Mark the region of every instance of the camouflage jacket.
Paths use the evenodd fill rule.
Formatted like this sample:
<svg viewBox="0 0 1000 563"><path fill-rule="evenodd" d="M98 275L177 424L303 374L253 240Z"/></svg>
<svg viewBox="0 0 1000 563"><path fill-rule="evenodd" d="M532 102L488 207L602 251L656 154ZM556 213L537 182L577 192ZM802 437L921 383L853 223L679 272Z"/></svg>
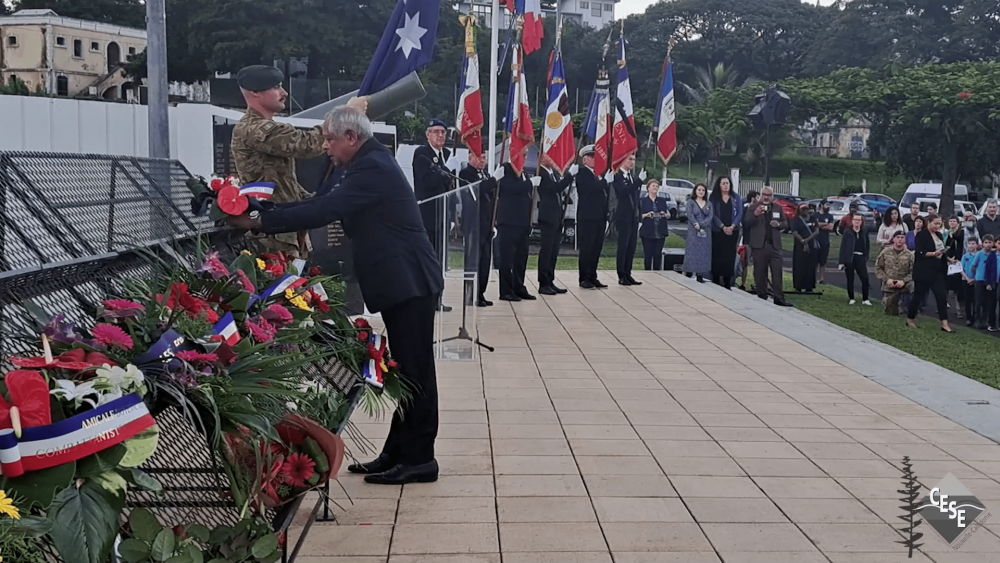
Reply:
<svg viewBox="0 0 1000 563"><path fill-rule="evenodd" d="M320 127L302 131L289 124L277 122L266 118L253 109L249 109L233 130L231 149L234 164L241 183L266 181L275 183L275 190L271 200L275 202L292 202L307 198L310 194L296 181L295 158L313 158L322 154L324 140Z"/></svg>
<svg viewBox="0 0 1000 563"><path fill-rule="evenodd" d="M883 291L887 290L887 284L888 280L900 280L906 283L911 281L912 277L914 258L913 252L905 248L900 251L895 250L892 246L887 246L879 255L876 260L876 275L883 283Z"/></svg>

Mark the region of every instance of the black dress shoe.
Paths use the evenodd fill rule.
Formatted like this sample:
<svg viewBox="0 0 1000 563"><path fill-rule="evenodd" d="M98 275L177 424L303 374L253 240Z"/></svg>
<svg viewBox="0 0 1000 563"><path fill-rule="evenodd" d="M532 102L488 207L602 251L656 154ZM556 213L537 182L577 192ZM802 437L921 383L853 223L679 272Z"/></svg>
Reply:
<svg viewBox="0 0 1000 563"><path fill-rule="evenodd" d="M559 294L564 294L568 292L568 290L563 288L561 288L553 284L552 283L549 287L554 290Z"/></svg>
<svg viewBox="0 0 1000 563"><path fill-rule="evenodd" d="M518 302L522 300L520 296L514 295L500 295L499 299L505 301Z"/></svg>
<svg viewBox="0 0 1000 563"><path fill-rule="evenodd" d="M631 277L629 277L627 278L631 285L637 285L635 286L642 285L642 282L640 282Z"/></svg>
<svg viewBox="0 0 1000 563"><path fill-rule="evenodd" d="M579 282L579 287L586 289L596 289L595 285L589 281Z"/></svg>
<svg viewBox="0 0 1000 563"><path fill-rule="evenodd" d="M365 463L361 463L349 465L348 472L359 474L369 474L380 473L392 468L397 464L384 453L381 453L375 460Z"/></svg>
<svg viewBox="0 0 1000 563"><path fill-rule="evenodd" d="M780 301L775 301L774 304L783 307L790 307L794 308L794 305L786 301L782 300Z"/></svg>
<svg viewBox="0 0 1000 563"><path fill-rule="evenodd" d="M618 283L620 285L626 286L630 286L633 284L624 278L619 278Z"/></svg>
<svg viewBox="0 0 1000 563"><path fill-rule="evenodd" d="M430 462L417 465L409 465L399 464L381 473L366 475L365 482L373 484L385 484L398 485L410 483L427 483L436 481L438 479L439 467L435 459Z"/></svg>
<svg viewBox="0 0 1000 563"><path fill-rule="evenodd" d="M536 300L537 296L531 294L526 291L516 293L517 297L518 297L523 300Z"/></svg>
<svg viewBox="0 0 1000 563"><path fill-rule="evenodd" d="M593 285L598 288L606 288L609 287L605 284L604 284L597 280L593 280Z"/></svg>
<svg viewBox="0 0 1000 563"><path fill-rule="evenodd" d="M548 295L557 295L558 293L554 287L548 286L541 286L538 291L539 294Z"/></svg>
<svg viewBox="0 0 1000 563"><path fill-rule="evenodd" d="M440 311L445 312L450 312L454 309L450 306L446 305L442 305L440 308Z"/></svg>
<svg viewBox="0 0 1000 563"><path fill-rule="evenodd" d="M475 303L477 307L488 307L493 305L493 302L480 298Z"/></svg>

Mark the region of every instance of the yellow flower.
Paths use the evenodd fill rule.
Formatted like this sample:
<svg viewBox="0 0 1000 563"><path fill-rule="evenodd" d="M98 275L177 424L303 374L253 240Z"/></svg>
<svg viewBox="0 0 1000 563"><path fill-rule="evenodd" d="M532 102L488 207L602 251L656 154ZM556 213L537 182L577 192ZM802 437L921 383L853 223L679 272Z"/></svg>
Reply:
<svg viewBox="0 0 1000 563"><path fill-rule="evenodd" d="M285 290L284 294L286 299L291 300L295 299L295 293L293 289L290 288Z"/></svg>
<svg viewBox="0 0 1000 563"><path fill-rule="evenodd" d="M267 267L264 261L258 258L256 259L256 263L257 267L261 270L263 270Z"/></svg>
<svg viewBox="0 0 1000 563"><path fill-rule="evenodd" d="M5 514L15 519L19 519L20 517L17 507L13 505L13 499L7 497L4 491L0 490L0 514Z"/></svg>
<svg viewBox="0 0 1000 563"><path fill-rule="evenodd" d="M251 255L251 252L248 250L242 250L240 254L243 255Z"/></svg>
<svg viewBox="0 0 1000 563"><path fill-rule="evenodd" d="M311 311L311 307L310 309L302 296L297 296L291 299L290 298L290 303L300 309L307 311Z"/></svg>

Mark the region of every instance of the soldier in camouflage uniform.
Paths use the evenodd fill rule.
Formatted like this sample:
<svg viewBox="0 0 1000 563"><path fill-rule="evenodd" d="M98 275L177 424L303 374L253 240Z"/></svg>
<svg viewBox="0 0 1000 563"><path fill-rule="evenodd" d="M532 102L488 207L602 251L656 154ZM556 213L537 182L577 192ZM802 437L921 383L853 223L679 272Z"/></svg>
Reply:
<svg viewBox="0 0 1000 563"><path fill-rule="evenodd" d="M912 294L914 287L912 276L914 260L914 255L906 246L906 238L902 231L898 231L893 235L892 244L885 247L876 259L876 277L882 281L883 304L886 308L886 314L892 316L900 316L899 303L902 294Z"/></svg>
<svg viewBox="0 0 1000 563"><path fill-rule="evenodd" d="M259 182L275 182L275 187L271 202L295 202L312 196L296 180L295 158L314 158L324 153L324 140L320 126L307 130L301 130L289 124L276 122L271 118L284 108L288 93L282 87L283 74L279 69L262 65L255 65L241 69L237 75L237 80L247 104L248 109L233 131L231 147L232 157L240 183ZM257 239L268 252L281 252L297 258L307 258L311 247L307 231L261 237Z"/></svg>

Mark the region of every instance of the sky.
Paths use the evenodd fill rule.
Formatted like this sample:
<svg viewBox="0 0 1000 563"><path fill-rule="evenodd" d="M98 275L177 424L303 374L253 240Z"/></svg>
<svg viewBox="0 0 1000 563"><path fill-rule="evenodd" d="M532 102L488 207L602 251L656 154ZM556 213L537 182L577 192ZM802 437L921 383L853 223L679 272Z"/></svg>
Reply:
<svg viewBox="0 0 1000 563"><path fill-rule="evenodd" d="M643 13L647 7L660 0L622 0L615 5L615 17L620 18L637 13ZM836 0L818 0L820 5L829 5ZM803 0L814 4L817 0Z"/></svg>

